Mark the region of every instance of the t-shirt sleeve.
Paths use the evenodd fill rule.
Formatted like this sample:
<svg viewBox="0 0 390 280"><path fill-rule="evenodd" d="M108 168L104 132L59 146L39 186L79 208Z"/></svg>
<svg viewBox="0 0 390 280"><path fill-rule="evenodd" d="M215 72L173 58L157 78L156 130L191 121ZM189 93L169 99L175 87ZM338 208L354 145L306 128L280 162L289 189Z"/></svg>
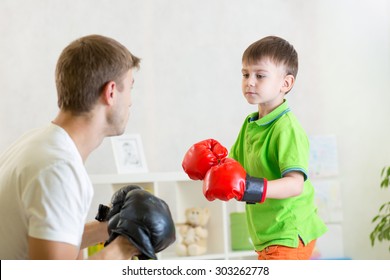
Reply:
<svg viewBox="0 0 390 280"><path fill-rule="evenodd" d="M306 180L308 176L309 147L309 142L306 134L301 128L293 127L284 129L284 130L280 132L278 142L277 156L279 164L280 171L282 176L292 171L297 171L301 172L304 176L304 180Z"/></svg>
<svg viewBox="0 0 390 280"><path fill-rule="evenodd" d="M88 195L83 178L78 175L77 167L67 162L59 162L40 172L30 183L23 194L22 201L27 212L28 234L33 237L47 240L63 242L72 244L76 246L80 246L86 217L89 208Z"/></svg>

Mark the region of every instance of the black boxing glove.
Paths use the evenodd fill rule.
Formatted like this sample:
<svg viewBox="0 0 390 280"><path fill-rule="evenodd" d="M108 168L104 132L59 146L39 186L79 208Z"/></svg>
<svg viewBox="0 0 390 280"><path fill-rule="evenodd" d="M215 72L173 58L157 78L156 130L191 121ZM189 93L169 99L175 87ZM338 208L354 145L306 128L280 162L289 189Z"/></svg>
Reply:
<svg viewBox="0 0 390 280"><path fill-rule="evenodd" d="M108 221L113 216L119 212L123 205L125 200L125 198L128 192L135 189L142 189L141 187L134 185L129 185L121 188L113 194L113 195L111 199L111 206L107 206L99 203L98 212L95 218L95 219L101 222L106 221Z"/></svg>
<svg viewBox="0 0 390 280"><path fill-rule="evenodd" d="M122 235L140 251L139 259L157 259L156 253L160 252L172 244L176 240L175 227L168 205L162 200L140 188L130 190L127 194L122 207L119 212L113 215L108 222L109 239L105 242L105 247L119 235Z"/></svg>

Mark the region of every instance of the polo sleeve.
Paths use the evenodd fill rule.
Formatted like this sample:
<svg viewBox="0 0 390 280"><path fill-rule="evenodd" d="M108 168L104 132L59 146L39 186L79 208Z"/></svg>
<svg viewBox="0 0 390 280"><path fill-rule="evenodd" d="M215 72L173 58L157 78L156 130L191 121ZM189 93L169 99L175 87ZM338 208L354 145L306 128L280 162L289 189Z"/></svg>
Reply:
<svg viewBox="0 0 390 280"><path fill-rule="evenodd" d="M297 171L301 172L304 176L304 180L306 181L308 176L308 165L310 148L309 147L309 142L306 134L301 127L287 127L280 132L278 140L277 158L279 163L280 172L282 176L288 173L293 171Z"/></svg>

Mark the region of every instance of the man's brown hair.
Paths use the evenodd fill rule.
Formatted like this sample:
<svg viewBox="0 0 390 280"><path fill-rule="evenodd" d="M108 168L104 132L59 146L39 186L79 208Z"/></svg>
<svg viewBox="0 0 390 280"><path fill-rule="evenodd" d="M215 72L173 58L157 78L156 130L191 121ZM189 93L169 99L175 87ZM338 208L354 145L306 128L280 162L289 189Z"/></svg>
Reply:
<svg viewBox="0 0 390 280"><path fill-rule="evenodd" d="M128 49L118 42L113 39L99 35L89 35L78 39L69 44L62 52L58 60L55 73L55 77L58 97L58 104L59 108L66 111L70 111L75 114L80 114L88 112L92 109L99 97L104 87L108 82L113 81L117 83L119 91L123 86L121 82L125 74L132 68L139 68L140 59L130 53Z"/></svg>

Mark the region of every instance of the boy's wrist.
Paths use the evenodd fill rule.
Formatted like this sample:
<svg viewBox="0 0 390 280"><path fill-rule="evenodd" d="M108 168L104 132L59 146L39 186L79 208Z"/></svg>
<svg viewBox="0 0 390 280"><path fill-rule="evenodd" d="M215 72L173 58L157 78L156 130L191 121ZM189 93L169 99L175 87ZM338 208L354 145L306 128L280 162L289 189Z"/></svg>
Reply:
<svg viewBox="0 0 390 280"><path fill-rule="evenodd" d="M242 200L243 201L247 202L249 204L262 203L264 202L266 198L267 188L268 182L266 178L258 178L250 176L247 173L246 178L246 182L244 194Z"/></svg>

